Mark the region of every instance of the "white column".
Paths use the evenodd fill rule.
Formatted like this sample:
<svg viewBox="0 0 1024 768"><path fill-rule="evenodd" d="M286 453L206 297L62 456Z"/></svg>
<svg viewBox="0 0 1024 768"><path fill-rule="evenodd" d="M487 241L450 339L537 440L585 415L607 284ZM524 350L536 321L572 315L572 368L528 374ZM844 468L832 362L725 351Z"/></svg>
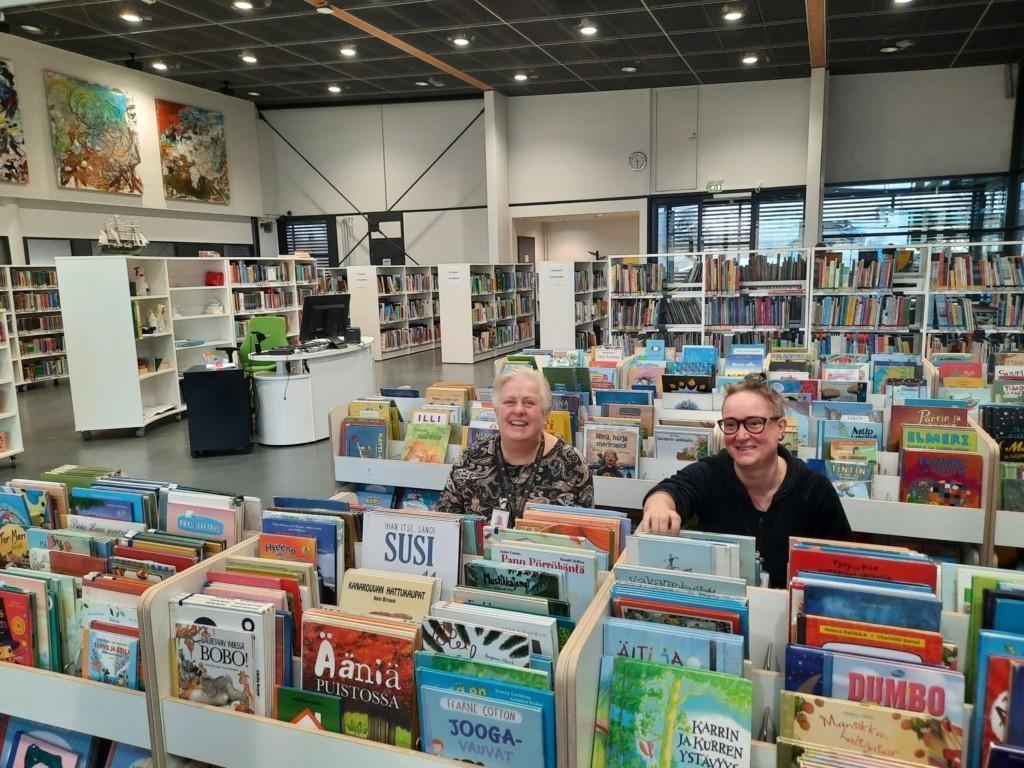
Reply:
<svg viewBox="0 0 1024 768"><path fill-rule="evenodd" d="M806 190L803 246L812 247L822 240L822 206L824 190L825 144L827 127L828 87L829 75L827 69L821 67L812 69L810 84L809 116L807 146Z"/></svg>
<svg viewBox="0 0 1024 768"><path fill-rule="evenodd" d="M514 261L509 203L508 157L507 144L507 97L492 90L484 93L485 117L485 142L487 193L488 250L489 263L505 263Z"/></svg>

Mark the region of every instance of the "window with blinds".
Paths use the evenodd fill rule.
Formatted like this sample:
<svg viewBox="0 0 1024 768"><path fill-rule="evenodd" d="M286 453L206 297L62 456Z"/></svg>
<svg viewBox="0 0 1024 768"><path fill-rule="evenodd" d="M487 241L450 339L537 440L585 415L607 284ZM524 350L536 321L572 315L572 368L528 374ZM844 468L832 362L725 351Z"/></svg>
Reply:
<svg viewBox="0 0 1024 768"><path fill-rule="evenodd" d="M800 247L802 241L804 206L803 195L787 192L785 197L754 198L739 200L719 200L695 198L666 198L652 201L652 221L655 227L651 244L658 253L678 253L709 250Z"/></svg>
<svg viewBox="0 0 1024 768"><path fill-rule="evenodd" d="M757 248L800 248L803 242L804 222L804 198L783 199L759 201L757 208Z"/></svg>
<svg viewBox="0 0 1024 768"><path fill-rule="evenodd" d="M751 213L752 205L750 201L723 201L701 203L700 220L700 233L701 251L747 249L751 248Z"/></svg>
<svg viewBox="0 0 1024 768"><path fill-rule="evenodd" d="M335 228L335 221L333 217L322 218L301 218L285 219L280 226L282 252L291 255L298 251L309 252L319 267L335 266L337 261L337 238Z"/></svg>
<svg viewBox="0 0 1024 768"><path fill-rule="evenodd" d="M1007 199L1005 177L968 178L908 181L863 185L834 185L827 187L823 207L823 235L828 244L850 244L881 245L905 242L974 241L1003 238Z"/></svg>
<svg viewBox="0 0 1024 768"><path fill-rule="evenodd" d="M676 205L663 205L657 207L657 253L677 253L694 252L698 250L699 218L699 207L696 202Z"/></svg>

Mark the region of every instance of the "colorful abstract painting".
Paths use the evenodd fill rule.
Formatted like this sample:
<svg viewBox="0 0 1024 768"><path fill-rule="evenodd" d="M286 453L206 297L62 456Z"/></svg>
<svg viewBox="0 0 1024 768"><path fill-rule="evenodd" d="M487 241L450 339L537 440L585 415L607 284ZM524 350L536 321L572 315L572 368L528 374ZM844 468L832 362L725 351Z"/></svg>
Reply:
<svg viewBox="0 0 1024 768"><path fill-rule="evenodd" d="M26 184L29 179L27 158L24 145L24 130L22 124L18 98L12 65L8 61L0 59L0 182L17 183Z"/></svg>
<svg viewBox="0 0 1024 768"><path fill-rule="evenodd" d="M60 187L140 195L142 191L142 181L137 171L140 160L136 110L132 97L120 89L84 81L65 75L47 71L45 75L47 100L58 183Z"/></svg>
<svg viewBox="0 0 1024 768"><path fill-rule="evenodd" d="M228 203L230 199L226 146L223 115L219 112L157 99L156 104L164 193L166 199L191 200L215 203Z"/></svg>

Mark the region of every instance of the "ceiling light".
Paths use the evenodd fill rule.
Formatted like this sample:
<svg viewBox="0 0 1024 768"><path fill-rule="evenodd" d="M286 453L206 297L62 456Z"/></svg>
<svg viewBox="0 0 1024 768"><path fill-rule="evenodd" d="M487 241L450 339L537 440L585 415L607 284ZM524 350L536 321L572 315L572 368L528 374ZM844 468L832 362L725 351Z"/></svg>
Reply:
<svg viewBox="0 0 1024 768"><path fill-rule="evenodd" d="M143 17L139 14L130 10L120 12L119 17L123 20L130 23L139 23L143 21Z"/></svg>
<svg viewBox="0 0 1024 768"><path fill-rule="evenodd" d="M894 0L894 3L898 5L908 4L913 1L911 0Z"/></svg>
<svg viewBox="0 0 1024 768"><path fill-rule="evenodd" d="M899 52L900 48L896 46L885 46L879 49L881 53L885 53L887 54Z"/></svg>
<svg viewBox="0 0 1024 768"><path fill-rule="evenodd" d="M232 4L233 8L237 10L248 11L253 10L253 3L248 0L235 0Z"/></svg>
<svg viewBox="0 0 1024 768"><path fill-rule="evenodd" d="M582 35L587 36L592 36L598 33L598 27L592 22L586 19L584 19L577 28L578 32Z"/></svg>
<svg viewBox="0 0 1024 768"><path fill-rule="evenodd" d="M737 21L743 18L745 14L742 9L734 7L725 6L723 9L723 19L726 21Z"/></svg>
<svg viewBox="0 0 1024 768"><path fill-rule="evenodd" d="M416 81L414 84L419 87L426 87L430 85L429 82L420 80L421 81Z"/></svg>
<svg viewBox="0 0 1024 768"><path fill-rule="evenodd" d="M459 34L452 38L452 43L459 47L464 47L469 45L471 41L467 36L463 34Z"/></svg>
<svg viewBox="0 0 1024 768"><path fill-rule="evenodd" d="M38 26L29 24L23 24L19 27L24 31L34 35L40 35L44 33L44 29Z"/></svg>
<svg viewBox="0 0 1024 768"><path fill-rule="evenodd" d="M621 71L625 73L634 73L638 71L637 66L633 65L626 65L621 67Z"/></svg>
<svg viewBox="0 0 1024 768"><path fill-rule="evenodd" d="M521 82L528 80L528 75L520 72L514 75L514 80Z"/></svg>
<svg viewBox="0 0 1024 768"><path fill-rule="evenodd" d="M342 87L333 83L332 85L328 86L328 91L334 94L342 93Z"/></svg>
<svg viewBox="0 0 1024 768"><path fill-rule="evenodd" d="M250 91L246 94L252 97L257 97L261 96L261 93L257 91Z"/></svg>
<svg viewBox="0 0 1024 768"><path fill-rule="evenodd" d="M356 56L356 48L352 45L345 45L339 49L340 54L346 57L352 57Z"/></svg>
<svg viewBox="0 0 1024 768"><path fill-rule="evenodd" d="M333 14L333 10L329 3L325 2L323 4L315 8L315 12L322 14Z"/></svg>
<svg viewBox="0 0 1024 768"><path fill-rule="evenodd" d="M161 71L168 71L168 66L165 62L161 61L156 61L151 63L151 67L156 70Z"/></svg>
<svg viewBox="0 0 1024 768"><path fill-rule="evenodd" d="M246 53L240 55L241 60L245 63L250 64L254 64L258 63L258 58L252 54Z"/></svg>
<svg viewBox="0 0 1024 768"><path fill-rule="evenodd" d="M745 54L741 60L743 64L750 65L756 64L759 60L759 56L754 53Z"/></svg>

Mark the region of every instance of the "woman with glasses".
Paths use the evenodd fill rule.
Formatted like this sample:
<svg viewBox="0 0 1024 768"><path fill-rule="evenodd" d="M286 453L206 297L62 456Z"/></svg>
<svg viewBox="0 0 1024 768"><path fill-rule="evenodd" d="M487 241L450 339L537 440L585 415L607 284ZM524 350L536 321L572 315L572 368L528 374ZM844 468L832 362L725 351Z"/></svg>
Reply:
<svg viewBox="0 0 1024 768"><path fill-rule="evenodd" d="M784 399L758 376L748 376L743 381L727 386L719 425L724 435L725 449L716 455L689 465L657 485L645 498L642 522L637 531L676 535L684 522L697 530L755 536L762 563L773 587L785 587L789 536L847 539L851 530L836 490L824 476L813 472L781 445L786 425Z"/></svg>

